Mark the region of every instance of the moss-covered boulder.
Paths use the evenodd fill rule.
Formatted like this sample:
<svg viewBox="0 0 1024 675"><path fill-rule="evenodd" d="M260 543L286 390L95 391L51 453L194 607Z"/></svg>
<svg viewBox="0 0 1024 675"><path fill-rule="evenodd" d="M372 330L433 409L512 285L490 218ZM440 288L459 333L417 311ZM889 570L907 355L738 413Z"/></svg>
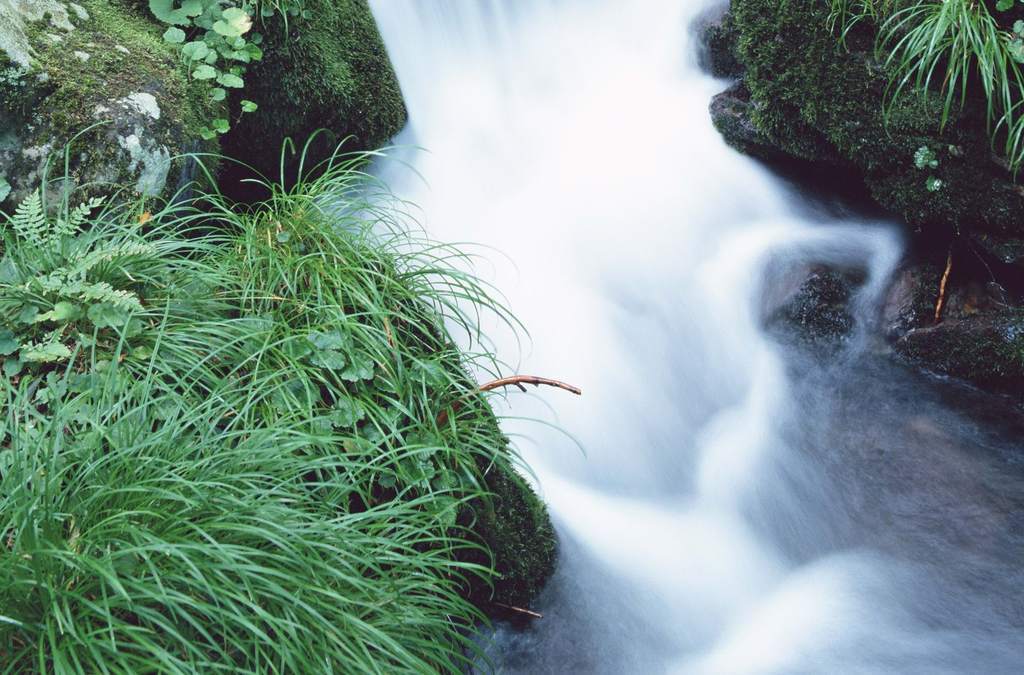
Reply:
<svg viewBox="0 0 1024 675"><path fill-rule="evenodd" d="M556 537L546 507L523 477L511 466L493 465L485 475L486 486L491 496L489 500L476 502L473 508L475 519L474 528L481 540L493 554L495 568L498 574L493 590L480 587L474 589L473 598L480 605L491 608L527 607L537 596L553 573L557 555Z"/></svg>
<svg viewBox="0 0 1024 675"><path fill-rule="evenodd" d="M949 237L955 232L963 234L984 233L990 243L1024 235L1024 192L992 152L982 102L973 99L943 127L940 96L915 92L905 95L885 114L889 71L875 53L875 31L869 22L861 22L843 46L829 27L829 3L818 0L788 0L766 3L755 0L732 0L728 35L735 35L735 52L744 70L743 83L749 95L749 122L779 151L803 160L846 165L859 171L876 202L936 238ZM922 147L934 155L937 165L919 168L914 157ZM718 124L727 137L743 150L743 137L728 133L736 124Z"/></svg>
<svg viewBox="0 0 1024 675"><path fill-rule="evenodd" d="M864 184L870 197L885 209L903 218L912 234L909 258L894 284L884 311L884 332L898 354L920 366L999 390L1023 389L1020 336L1024 328L1024 189L993 150L982 95L970 90L963 108L954 107L945 125L940 93L909 89L896 100L889 98L892 75L884 54L877 51L877 28L867 19L856 24L842 42L829 23L830 4L819 0L783 0L767 3L756 0L732 0L729 13L718 29L705 31L719 71L731 69L734 56L742 72L738 84L716 97L709 107L717 128L736 149L766 160L813 167L819 176L846 176ZM817 291L799 300L796 319L831 315L835 298ZM948 251L953 259L941 320L936 322L935 309Z"/></svg>
<svg viewBox="0 0 1024 675"><path fill-rule="evenodd" d="M317 130L327 130L312 152L315 159L322 159L340 140L352 137L345 147L351 150L377 148L402 129L406 119L406 111L394 71L366 0L305 0L305 17L272 17L261 29L265 37L263 61L250 65L243 96L258 103L258 112L242 117L225 140L225 149L228 154L249 164L265 175L274 177L278 174L282 139L289 137L301 145Z"/></svg>
<svg viewBox="0 0 1024 675"><path fill-rule="evenodd" d="M110 183L127 185L143 195L161 195L189 180L187 163L172 163L173 156L201 149L195 129L215 113L211 104L181 70L175 49L164 41L157 26L129 4L111 0L79 0L78 4L48 0L0 0L0 178L12 188L10 197L16 200L38 185L50 161L50 176L64 176L66 159L70 176L77 184ZM65 145L72 141L68 155L62 156Z"/></svg>

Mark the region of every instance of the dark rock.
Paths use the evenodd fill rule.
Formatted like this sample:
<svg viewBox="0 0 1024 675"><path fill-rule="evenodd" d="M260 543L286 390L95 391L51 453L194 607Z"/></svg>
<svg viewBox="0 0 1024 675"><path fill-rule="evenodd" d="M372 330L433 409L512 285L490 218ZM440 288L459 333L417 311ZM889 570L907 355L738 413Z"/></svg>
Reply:
<svg viewBox="0 0 1024 675"><path fill-rule="evenodd" d="M822 267L809 269L797 289L770 314L766 322L769 329L776 333L795 336L806 345L815 347L834 348L840 345L850 337L855 324L849 305L855 282L847 275Z"/></svg>
<svg viewBox="0 0 1024 675"><path fill-rule="evenodd" d="M242 96L256 101L260 107L255 113L243 116L224 139L225 152L275 180L280 172L281 142L290 137L301 147L315 133L320 131L305 162L310 168L326 158L346 138L345 151L373 149L382 146L405 125L407 114L395 73L366 0L305 0L304 9L311 18L285 21L278 15L269 19L263 29L265 39L263 60L250 66ZM254 199L264 195L234 194L244 171L235 165L224 186L235 196ZM285 170L294 169L295 160Z"/></svg>
<svg viewBox="0 0 1024 675"><path fill-rule="evenodd" d="M760 130L752 120L752 105L748 92L742 83L737 83L712 98L709 108L713 124L729 145L741 152L764 160L773 161L787 159L788 155Z"/></svg>
<svg viewBox="0 0 1024 675"><path fill-rule="evenodd" d="M982 386L1024 397L1024 310L1011 309L993 314L978 314L946 320L935 326L912 329L895 343L896 351L913 363L942 374L964 379Z"/></svg>

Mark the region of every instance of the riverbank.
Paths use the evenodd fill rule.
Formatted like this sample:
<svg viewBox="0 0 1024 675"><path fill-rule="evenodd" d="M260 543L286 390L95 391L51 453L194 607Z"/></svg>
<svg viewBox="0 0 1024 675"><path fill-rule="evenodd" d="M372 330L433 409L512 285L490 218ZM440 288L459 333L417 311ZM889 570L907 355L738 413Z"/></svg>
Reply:
<svg viewBox="0 0 1024 675"><path fill-rule="evenodd" d="M841 41L828 4L808 1L765 8L760 3L734 0L727 13L704 26L706 64L715 75L735 81L712 101L710 110L717 129L732 146L752 156L804 173L814 172L817 181L851 184L905 226L910 247L890 290L876 329L899 357L934 372L967 380L987 389L1020 397L1024 391L1024 251L1024 193L991 144L983 103L972 89L962 108L956 106L944 124L942 97L938 91L908 90L895 100L889 98L894 67L884 48L878 47L878 24L867 18L856 23ZM813 282L804 291L804 311L815 292ZM824 312L832 299L823 297L819 304ZM840 292L850 297L855 284Z"/></svg>

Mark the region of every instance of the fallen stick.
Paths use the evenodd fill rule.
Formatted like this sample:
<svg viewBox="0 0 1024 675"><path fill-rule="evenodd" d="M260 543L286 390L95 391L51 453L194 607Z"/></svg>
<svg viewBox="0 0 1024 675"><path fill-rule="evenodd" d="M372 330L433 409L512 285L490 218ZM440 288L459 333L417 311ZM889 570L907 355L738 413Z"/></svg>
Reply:
<svg viewBox="0 0 1024 675"><path fill-rule="evenodd" d="M556 380L534 376L520 375L494 380L480 386L479 391L484 392L507 386L518 386L522 391L526 391L524 384L531 384L535 386L545 385L562 389L577 395L582 395L581 389L575 386Z"/></svg>
<svg viewBox="0 0 1024 675"><path fill-rule="evenodd" d="M508 386L515 386L525 392L526 390L524 384L531 384L535 386L545 385L565 390L577 395L582 395L582 390L578 387L556 380L536 376L522 375L517 375L494 380L479 386L477 392L484 392ZM445 424L448 419L448 411L442 411L437 418L436 422L439 426ZM452 404L452 412L458 411L461 406L461 402L457 401Z"/></svg>
<svg viewBox="0 0 1024 675"><path fill-rule="evenodd" d="M531 610L509 605L498 602L493 602L495 606L510 610L514 612L520 613L535 619L540 619L544 618L542 614Z"/></svg>
<svg viewBox="0 0 1024 675"><path fill-rule="evenodd" d="M947 283L950 275L953 262L953 249L951 244L947 258L946 266L940 281L939 292L935 308L934 323L937 324L941 322L943 308L945 303Z"/></svg>

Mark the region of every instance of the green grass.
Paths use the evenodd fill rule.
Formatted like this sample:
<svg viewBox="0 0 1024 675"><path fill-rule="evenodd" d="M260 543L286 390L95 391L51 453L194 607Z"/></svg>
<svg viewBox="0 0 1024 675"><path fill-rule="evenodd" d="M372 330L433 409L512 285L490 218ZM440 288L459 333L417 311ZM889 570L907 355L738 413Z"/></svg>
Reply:
<svg viewBox="0 0 1024 675"><path fill-rule="evenodd" d="M942 124L947 123L953 111L977 94L983 101L994 142L1015 172L1024 162L1024 118L1019 109L1024 99L1024 78L1012 47L1021 38L1003 26L1009 19L993 15L986 3L968 0L830 0L829 28L840 33L842 42L858 23L866 19L877 25L877 53L891 74L887 107L895 106L901 95L913 90L920 92L939 91L943 98Z"/></svg>
<svg viewBox="0 0 1024 675"><path fill-rule="evenodd" d="M53 247L31 247L8 226L2 232L0 299L10 369L0 387L0 673L168 672L451 672L463 670L475 655L472 626L484 617L466 598L469 585L493 581L493 565L465 563L483 551L464 524L475 522L469 504L486 502L485 473L515 462L488 405L466 373L471 365L492 372L498 368L477 328L479 312L493 312L516 325L484 285L468 274L466 254L415 235L362 170L366 155L343 156L292 189L267 183L269 202L243 211L210 194L140 217L140 205L115 198L91 212L80 230L59 234ZM25 276L67 264L86 243L90 251L130 242L146 245L145 256L90 266L82 280L135 294L142 308L107 322L71 289L39 290ZM23 352L43 336L67 349L49 361L22 360ZM60 303L79 304L79 312L32 322ZM451 331L460 332L472 351L456 349Z"/></svg>

